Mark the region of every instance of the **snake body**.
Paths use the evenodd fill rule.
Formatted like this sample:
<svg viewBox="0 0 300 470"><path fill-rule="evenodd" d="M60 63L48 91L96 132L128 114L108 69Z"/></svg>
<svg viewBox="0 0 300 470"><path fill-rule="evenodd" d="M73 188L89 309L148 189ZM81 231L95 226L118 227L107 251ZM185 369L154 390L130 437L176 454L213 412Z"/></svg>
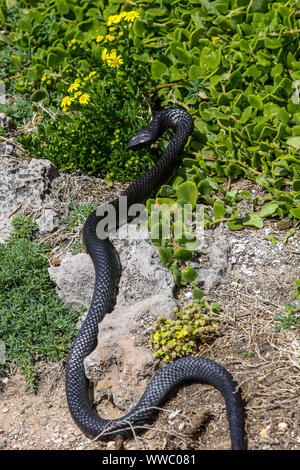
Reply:
<svg viewBox="0 0 300 470"><path fill-rule="evenodd" d="M97 237L97 225L104 217L96 210L87 217L83 230L83 237L86 248L93 262L95 270L95 286L89 312L71 348L66 369L66 391L69 410L75 422L88 437L109 440L119 437L126 438L142 430L143 424L155 415L158 407L163 404L171 390L185 383L192 382L203 382L213 385L221 392L225 400L231 438L232 449L245 449L245 440L243 410L240 394L233 379L227 370L212 360L196 357L192 357L179 359L161 369L148 385L142 397L135 407L122 418L115 420L102 419L94 410L89 394L89 382L85 375L84 360L95 348L97 344L98 324L114 307L118 283L121 271L118 255L109 239ZM167 128L172 128L175 132L164 153L155 165L131 183L122 195L127 197L128 208L131 204L142 202L169 178L179 160L188 138L193 133L193 120L187 112L179 108L169 108L158 112L148 126L140 130L128 143L128 148L135 150L154 143ZM110 203L118 212L120 199L115 199Z"/></svg>

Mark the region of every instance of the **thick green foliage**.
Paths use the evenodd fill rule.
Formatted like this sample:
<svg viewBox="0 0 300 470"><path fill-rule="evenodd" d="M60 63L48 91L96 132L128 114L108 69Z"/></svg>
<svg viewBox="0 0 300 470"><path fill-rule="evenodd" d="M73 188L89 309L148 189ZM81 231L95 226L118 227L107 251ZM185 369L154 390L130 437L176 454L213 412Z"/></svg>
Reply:
<svg viewBox="0 0 300 470"><path fill-rule="evenodd" d="M80 313L69 311L63 304L55 292L55 287L50 279L47 268L48 264L46 254L49 249L48 245L31 242L30 237L36 228L35 224L26 218L19 216L13 220L14 231L5 244L0 244L0 339L4 342L6 351L6 361L5 366L17 365L23 370L30 388L34 388L36 374L35 361L40 359L57 360L64 360L76 335L76 322Z"/></svg>

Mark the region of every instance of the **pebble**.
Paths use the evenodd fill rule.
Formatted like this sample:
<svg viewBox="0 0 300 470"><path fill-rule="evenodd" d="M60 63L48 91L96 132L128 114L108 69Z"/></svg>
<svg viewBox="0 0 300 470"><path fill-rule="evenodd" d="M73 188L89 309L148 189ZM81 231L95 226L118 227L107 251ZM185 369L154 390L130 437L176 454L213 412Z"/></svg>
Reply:
<svg viewBox="0 0 300 470"><path fill-rule="evenodd" d="M2 413L7 413L9 410L9 408L3 408L2 411Z"/></svg>
<svg viewBox="0 0 300 470"><path fill-rule="evenodd" d="M178 430L181 431L185 428L185 423L183 422L181 422L178 427Z"/></svg>
<svg viewBox="0 0 300 470"><path fill-rule="evenodd" d="M187 299L191 298L193 294L191 293L193 292L188 292L186 293L185 294L185 298L187 298Z"/></svg>
<svg viewBox="0 0 300 470"><path fill-rule="evenodd" d="M0 449L5 447L5 442L0 442Z"/></svg>
<svg viewBox="0 0 300 470"><path fill-rule="evenodd" d="M288 424L284 422L280 422L278 425L278 430L281 431L286 431L288 427Z"/></svg>
<svg viewBox="0 0 300 470"><path fill-rule="evenodd" d="M109 441L107 444L107 450L114 450L115 448L115 441Z"/></svg>

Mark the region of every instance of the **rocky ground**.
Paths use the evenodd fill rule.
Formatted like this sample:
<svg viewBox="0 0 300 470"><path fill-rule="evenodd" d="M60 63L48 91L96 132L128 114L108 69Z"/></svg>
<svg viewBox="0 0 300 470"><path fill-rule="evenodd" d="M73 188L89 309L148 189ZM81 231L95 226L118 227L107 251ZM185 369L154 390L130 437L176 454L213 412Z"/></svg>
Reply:
<svg viewBox="0 0 300 470"><path fill-rule="evenodd" d="M293 300L294 280L299 278L299 231L285 243L272 244L268 239L268 234L284 239L285 229L274 222L266 222L264 230L250 229L232 233L223 224L205 233L203 244L192 263L198 271L206 293L212 301L217 301L221 306L219 335L211 344L201 346L198 355L216 360L229 370L241 388L245 404L248 449L300 450L299 377L299 330L275 331L274 315L284 311L283 302ZM64 388L64 365L44 361L38 365L38 386L35 393L29 391L22 375L16 370L1 380L0 425L0 449L114 449L121 446L126 449L229 449L230 443L224 402L220 394L208 385L188 385L173 394L157 418L141 436L121 443L92 441L84 437L72 420L67 407ZM190 289L175 290L172 277L160 261L155 249L148 240L136 242L116 238L115 243L121 258L123 270L116 310L103 322L99 336L99 348L92 355L85 366L94 380L99 414L106 417L119 417L136 401L159 364L153 360L147 344L152 320L156 314L172 315L174 304L182 305L191 299ZM107 186L103 180L79 174L69 175L60 174L48 161L28 160L21 150L8 141L2 144L0 166L1 241L5 239L10 229L12 215L24 213L36 219L40 227L39 238L50 242L52 247L50 274L57 284L58 292L72 309L89 304L92 291L93 271L88 256L83 253L74 256L70 252L71 242L80 239L80 227L71 234L63 234L60 221L68 212L68 200L103 203L118 195L123 185ZM257 195L261 190L249 181L240 180L235 184L236 189L247 189Z"/></svg>

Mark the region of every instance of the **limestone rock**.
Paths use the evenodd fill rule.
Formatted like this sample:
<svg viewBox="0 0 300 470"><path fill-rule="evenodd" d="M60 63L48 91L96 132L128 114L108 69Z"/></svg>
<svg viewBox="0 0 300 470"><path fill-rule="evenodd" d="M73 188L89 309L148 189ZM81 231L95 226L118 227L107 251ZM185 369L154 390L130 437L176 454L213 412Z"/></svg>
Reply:
<svg viewBox="0 0 300 470"><path fill-rule="evenodd" d="M20 208L21 212L25 209L42 209L47 199L47 194L49 190L52 179L57 175L57 171L53 164L47 160L39 160L35 159L19 161L10 158L4 157L0 159L0 210L0 242L5 240L11 230L11 219L7 217L15 210ZM44 232L46 227L44 223Z"/></svg>
<svg viewBox="0 0 300 470"><path fill-rule="evenodd" d="M57 292L67 306L72 310L78 311L83 307L88 309L91 301L95 280L93 263L88 255L84 253L81 253L74 255L67 253L62 258L60 266L50 266L48 269L50 277L57 284Z"/></svg>
<svg viewBox="0 0 300 470"><path fill-rule="evenodd" d="M0 127L1 127L6 130L10 130L14 128L14 126L13 119L5 114L6 113L0 113Z"/></svg>

